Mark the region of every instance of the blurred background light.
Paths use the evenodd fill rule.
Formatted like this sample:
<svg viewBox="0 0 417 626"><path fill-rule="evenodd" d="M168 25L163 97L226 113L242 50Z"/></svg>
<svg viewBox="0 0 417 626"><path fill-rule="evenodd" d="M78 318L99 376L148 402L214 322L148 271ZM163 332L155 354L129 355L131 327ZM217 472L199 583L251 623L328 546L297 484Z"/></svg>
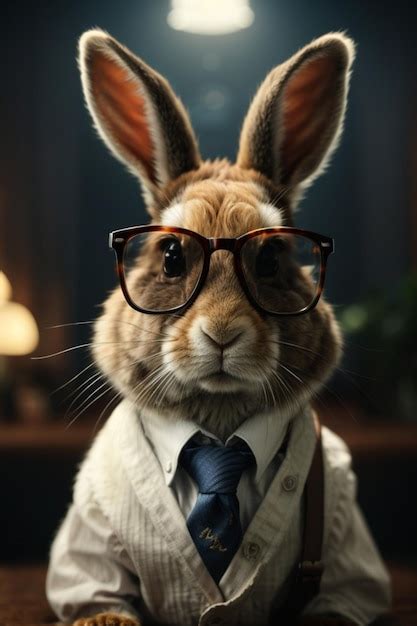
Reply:
<svg viewBox="0 0 417 626"><path fill-rule="evenodd" d="M1 271L0 272L0 305L10 299L12 292L10 283L5 274Z"/></svg>
<svg viewBox="0 0 417 626"><path fill-rule="evenodd" d="M33 316L25 306L14 302L10 302L12 291L11 285L8 279L4 273L0 271L0 356L12 356L25 355L30 353L37 347L39 339L39 334L37 325Z"/></svg>
<svg viewBox="0 0 417 626"><path fill-rule="evenodd" d="M0 355L15 356L29 354L36 348L39 338L38 328L33 316L27 308L20 304L13 302L7 302L0 307Z"/></svg>
<svg viewBox="0 0 417 626"><path fill-rule="evenodd" d="M249 27L254 22L254 13L250 7L248 0L172 0L172 8L167 17L168 24L174 29L194 33L206 35L220 35L235 32Z"/></svg>
<svg viewBox="0 0 417 626"><path fill-rule="evenodd" d="M204 103L207 108L214 111L219 110L223 108L225 104L226 98L225 94L223 90L219 88L212 88L214 89L209 89L204 93L203 98Z"/></svg>

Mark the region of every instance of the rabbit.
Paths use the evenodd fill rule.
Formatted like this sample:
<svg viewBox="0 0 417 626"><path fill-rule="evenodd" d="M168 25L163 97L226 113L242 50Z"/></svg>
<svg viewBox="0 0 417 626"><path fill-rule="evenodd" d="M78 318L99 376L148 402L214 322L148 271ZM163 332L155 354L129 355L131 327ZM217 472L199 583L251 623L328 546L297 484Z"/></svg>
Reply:
<svg viewBox="0 0 417 626"><path fill-rule="evenodd" d="M245 287L231 256L235 242L264 228L291 233L298 204L311 183L324 171L341 137L355 45L343 32L320 36L270 72L257 91L244 121L235 165L224 159L203 162L186 110L165 79L106 32L96 29L83 33L79 45L79 64L85 100L96 130L111 152L138 178L152 225L157 225L125 276L127 294L140 294L140 303L129 303L118 285L108 297L94 326L93 359L123 399L98 434L79 471L74 488L74 500L53 542L47 579L47 597L60 618L77 626L168 624L268 624L274 608L285 605L292 571L298 559L302 532L303 489L316 441L310 404L342 358L342 338L331 306L322 295L309 309L299 312L314 286L310 269L284 260L292 248L265 252L256 270L268 283L282 270L285 291L278 288L259 305L260 286ZM253 508L240 501L246 533L223 578L215 583L201 561L186 527L187 498L198 490L183 468L164 463L162 440L168 447L183 429L216 439L218 447L261 423L267 425L260 453L282 432L280 443L265 471L263 487L257 493L252 468L245 469L245 493ZM389 577L355 501L355 479L346 445L325 427L322 432L325 475L324 570L320 591L294 620L301 624L366 624L390 608ZM188 271L180 237L193 233L216 246L199 293L184 295L193 270ZM211 550L226 551L217 535L206 528ZM262 515L263 530L256 535L255 522ZM291 475L282 476L289 463L294 463ZM175 482L178 471L187 494ZM270 512L281 506L278 520ZM274 315L291 309L296 315ZM123 241L116 230L112 241Z"/></svg>

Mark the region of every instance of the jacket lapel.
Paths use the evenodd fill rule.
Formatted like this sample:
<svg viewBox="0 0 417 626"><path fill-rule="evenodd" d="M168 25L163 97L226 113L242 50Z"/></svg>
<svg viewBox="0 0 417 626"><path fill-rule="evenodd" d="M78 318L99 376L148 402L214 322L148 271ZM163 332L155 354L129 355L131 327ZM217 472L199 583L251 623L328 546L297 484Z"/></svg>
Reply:
<svg viewBox="0 0 417 626"><path fill-rule="evenodd" d="M316 438L312 415L310 411L293 419L286 455L261 504L245 533L242 544L220 582L220 586L225 597L236 600L237 596L244 594L272 558L279 546L283 544L292 524L299 519L296 511L301 509L301 499L315 448ZM282 581L276 581L278 588L285 581L289 572L282 570ZM294 543L293 549L295 553L298 546Z"/></svg>
<svg viewBox="0 0 417 626"><path fill-rule="evenodd" d="M161 468L144 434L140 420L132 404L124 400L123 409L124 419L122 441L122 462L138 500L147 511L153 524L166 543L171 556L181 564L181 568L188 580L191 594L193 588L205 597L210 605L243 599L284 540L291 525L297 517L296 512L301 506L301 499L316 443L314 424L311 410L293 419L286 455L261 504L245 533L242 543L217 587L205 566L188 531L184 517L170 488L166 485ZM282 584L290 572L282 571ZM288 489L293 479L296 483L296 488Z"/></svg>
<svg viewBox="0 0 417 626"><path fill-rule="evenodd" d="M199 593L204 596L209 604L219 603L225 601L222 592L211 577L200 556L188 531L184 517L170 488L166 485L161 468L144 434L140 420L134 408L128 401L124 401L124 418L122 442L122 461L132 486L139 501L146 509L157 531L164 539L171 555L176 561L181 563L182 570L189 580L190 592L197 587Z"/></svg>

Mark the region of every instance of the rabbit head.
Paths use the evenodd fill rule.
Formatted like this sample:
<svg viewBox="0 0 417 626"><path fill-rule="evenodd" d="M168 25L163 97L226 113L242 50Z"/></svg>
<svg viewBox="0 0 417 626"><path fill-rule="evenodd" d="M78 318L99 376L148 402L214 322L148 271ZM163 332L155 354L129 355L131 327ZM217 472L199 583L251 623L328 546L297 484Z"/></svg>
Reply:
<svg viewBox="0 0 417 626"><path fill-rule="evenodd" d="M308 185L324 170L338 142L344 119L350 69L354 54L353 42L343 34L331 33L317 39L270 72L256 94L243 125L235 165L226 160L202 161L186 110L163 77L102 30L92 30L81 36L79 60L85 99L97 131L113 154L139 179L152 223L186 228L207 237L235 238L255 229L276 226L292 226L295 206ZM247 298L234 271L232 254L222 249L213 254L204 286L193 304L178 314L150 315L136 311L127 304L119 287L111 293L95 326L93 358L118 391L137 405L171 418L188 418L225 437L253 413L276 407L281 415L290 417L312 399L336 366L341 350L341 337L330 306L322 297L312 310L299 316L275 317L258 311ZM146 277L163 259L141 256L129 279L146 285ZM296 289L310 289L308 276L300 273ZM158 298L170 298L169 291L158 290Z"/></svg>

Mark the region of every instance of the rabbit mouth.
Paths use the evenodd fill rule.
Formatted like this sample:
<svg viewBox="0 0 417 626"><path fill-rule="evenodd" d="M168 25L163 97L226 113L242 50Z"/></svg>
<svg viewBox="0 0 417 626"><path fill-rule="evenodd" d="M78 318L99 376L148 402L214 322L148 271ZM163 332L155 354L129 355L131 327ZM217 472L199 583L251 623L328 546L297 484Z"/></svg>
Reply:
<svg viewBox="0 0 417 626"><path fill-rule="evenodd" d="M239 378L228 373L222 369L221 369L208 375L201 379L198 384L201 389L213 393L228 393L241 390L243 381Z"/></svg>

